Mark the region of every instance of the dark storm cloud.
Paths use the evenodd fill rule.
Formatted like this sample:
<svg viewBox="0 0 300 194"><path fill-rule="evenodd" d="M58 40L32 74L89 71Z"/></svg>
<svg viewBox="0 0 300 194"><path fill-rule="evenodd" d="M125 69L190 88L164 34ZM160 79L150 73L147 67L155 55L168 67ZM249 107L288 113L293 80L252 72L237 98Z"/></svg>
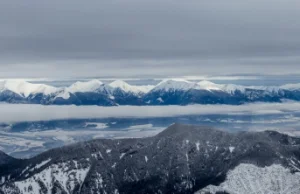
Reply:
<svg viewBox="0 0 300 194"><path fill-rule="evenodd" d="M29 0L25 1L15 1L1 0L0 5L0 75L9 77L18 76L55 76L100 76L167 75L220 74L259 73L280 74L299 73L300 51L300 3L296 0L251 0L204 1L200 0L182 1L173 0L169 1L154 0L150 1L136 0L88 1L70 0L60 1L56 0L50 1ZM122 68L123 72L118 71Z"/></svg>

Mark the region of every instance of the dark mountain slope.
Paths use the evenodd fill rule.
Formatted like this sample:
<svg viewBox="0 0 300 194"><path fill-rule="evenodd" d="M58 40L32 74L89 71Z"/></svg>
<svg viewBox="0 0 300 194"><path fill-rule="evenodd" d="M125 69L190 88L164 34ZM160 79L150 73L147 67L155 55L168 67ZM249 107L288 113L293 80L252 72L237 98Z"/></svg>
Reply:
<svg viewBox="0 0 300 194"><path fill-rule="evenodd" d="M18 160L8 155L1 151L0 152L0 167L2 165L16 161Z"/></svg>
<svg viewBox="0 0 300 194"><path fill-rule="evenodd" d="M0 189L5 193L82 193L86 194L91 193L193 193L207 186L224 182L229 171L234 169L241 164L252 164L260 168L277 164L293 172L300 171L300 139L270 131L254 133L247 132L231 133L210 128L185 125L174 124L156 136L142 139L126 139L114 140L100 139L76 144L48 151L33 158L0 167L0 177L6 177Z"/></svg>

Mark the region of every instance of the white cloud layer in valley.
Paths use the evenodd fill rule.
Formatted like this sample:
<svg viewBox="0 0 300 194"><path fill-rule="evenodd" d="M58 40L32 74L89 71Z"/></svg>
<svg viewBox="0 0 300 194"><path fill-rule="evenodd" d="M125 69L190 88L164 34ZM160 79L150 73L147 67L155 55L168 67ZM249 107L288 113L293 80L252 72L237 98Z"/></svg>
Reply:
<svg viewBox="0 0 300 194"><path fill-rule="evenodd" d="M170 117L188 115L201 115L224 114L238 115L241 114L250 115L279 114L287 112L299 112L300 108L300 103L296 102L287 102L283 103L256 103L237 106L231 105L200 105L178 106L118 106L112 107L90 106L48 106L28 104L0 104L0 123L8 123L28 121L45 121L49 120L72 119L101 118L142 118L165 117Z"/></svg>

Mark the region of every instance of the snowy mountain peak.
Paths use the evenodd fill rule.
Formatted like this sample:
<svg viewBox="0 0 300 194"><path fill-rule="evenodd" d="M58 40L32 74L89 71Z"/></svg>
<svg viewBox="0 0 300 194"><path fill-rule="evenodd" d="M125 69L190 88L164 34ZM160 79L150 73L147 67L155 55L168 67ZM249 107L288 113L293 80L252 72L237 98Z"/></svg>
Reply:
<svg viewBox="0 0 300 194"><path fill-rule="evenodd" d="M23 80L6 80L0 82L0 92L3 91L8 90L13 92L21 96L27 97L31 95L40 94L49 95L58 91L59 89L52 86L50 86L43 84L34 84L27 82Z"/></svg>
<svg viewBox="0 0 300 194"><path fill-rule="evenodd" d="M112 82L108 85L113 88L118 88L126 92L131 92L134 88L134 86L129 85L129 84L122 80L116 80Z"/></svg>
<svg viewBox="0 0 300 194"><path fill-rule="evenodd" d="M214 90L217 90L225 92L230 93L230 94L236 92L234 91L239 91L243 92L245 91L245 87L240 85L230 84L216 84L212 82L204 80L197 83L197 87L196 89Z"/></svg>
<svg viewBox="0 0 300 194"><path fill-rule="evenodd" d="M194 84L196 83L192 82L182 79L165 79L155 86L153 90L155 91L162 90L168 91L171 90L187 90L191 89L196 85Z"/></svg>
<svg viewBox="0 0 300 194"><path fill-rule="evenodd" d="M280 87L280 88L288 90L299 90L300 88L300 83L296 84L287 84Z"/></svg>
<svg viewBox="0 0 300 194"><path fill-rule="evenodd" d="M163 80L155 86L151 85L131 85L121 80L116 80L108 84L102 82L96 79L88 81L79 81L67 87L54 87L49 85L34 83L30 83L23 80L0 80L0 102L17 103L54 104L64 105L65 104L88 105L99 105L110 106L119 104L124 105L155 105L159 104L168 105L184 105L197 103L202 104L219 103L242 104L248 102L281 102L284 100L293 100L300 101L300 84L291 84L280 86L248 86L229 84L218 84L204 80L197 83L181 79L167 79ZM209 90L209 99L206 95Z"/></svg>
<svg viewBox="0 0 300 194"><path fill-rule="evenodd" d="M222 85L216 84L212 82L205 80L198 82L197 85L196 89L212 90L221 90Z"/></svg>
<svg viewBox="0 0 300 194"><path fill-rule="evenodd" d="M112 82L109 84L111 87L129 87L130 85L126 82L122 80L116 80Z"/></svg>
<svg viewBox="0 0 300 194"><path fill-rule="evenodd" d="M93 80L92 80L85 82L79 82L79 81L73 84L67 88L66 89L67 91L72 93L81 92L91 92L95 91L100 88L100 87L104 85L103 84L102 82L96 79Z"/></svg>
<svg viewBox="0 0 300 194"><path fill-rule="evenodd" d="M234 93L235 91L239 91L243 92L245 91L245 87L240 85L230 84L225 84L227 85L223 85L222 90L228 93Z"/></svg>
<svg viewBox="0 0 300 194"><path fill-rule="evenodd" d="M122 80L116 80L112 82L108 85L113 88L118 88L125 92L131 92L136 94L141 93L146 93L151 90L154 86L149 85L143 86L133 86L129 84Z"/></svg>

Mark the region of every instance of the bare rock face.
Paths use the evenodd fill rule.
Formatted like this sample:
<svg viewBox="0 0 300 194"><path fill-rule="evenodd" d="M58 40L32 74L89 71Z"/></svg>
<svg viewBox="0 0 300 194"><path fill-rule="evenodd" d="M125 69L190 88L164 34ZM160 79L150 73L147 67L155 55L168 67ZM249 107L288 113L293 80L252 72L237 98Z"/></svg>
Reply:
<svg viewBox="0 0 300 194"><path fill-rule="evenodd" d="M274 193L283 193L299 193L300 189L294 185L299 185L300 157L300 138L292 137L275 132L248 132L230 133L213 129L213 128L174 124L159 134L153 137L137 139L121 139L117 140L99 139L50 150L30 159L20 161L16 160L0 166L0 192L7 194L30 193L81 193L85 194L94 193L194 193L248 193L260 191Z"/></svg>

